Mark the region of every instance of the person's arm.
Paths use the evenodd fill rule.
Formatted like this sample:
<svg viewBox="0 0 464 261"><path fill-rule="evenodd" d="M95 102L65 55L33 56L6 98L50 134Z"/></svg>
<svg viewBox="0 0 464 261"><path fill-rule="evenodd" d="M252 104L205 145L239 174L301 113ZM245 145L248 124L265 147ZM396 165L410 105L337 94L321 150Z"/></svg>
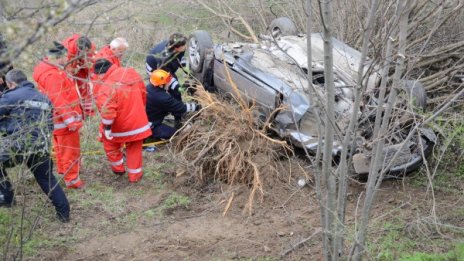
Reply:
<svg viewBox="0 0 464 261"><path fill-rule="evenodd" d="M10 102L4 96L0 96L0 136L6 135L8 126L7 125L6 123L10 113Z"/></svg>
<svg viewBox="0 0 464 261"><path fill-rule="evenodd" d="M146 70L149 75L152 71L153 71L159 68L159 65L162 63L160 53L157 53L152 49L148 55L146 59Z"/></svg>
<svg viewBox="0 0 464 261"><path fill-rule="evenodd" d="M106 97L103 100L102 104L101 111L102 124L105 126L111 126L113 123L117 115L118 101L118 94L116 90L111 86L108 86L110 87L100 94L105 96L102 97Z"/></svg>
<svg viewBox="0 0 464 261"><path fill-rule="evenodd" d="M201 105L194 103L184 103L174 98L170 95L167 94L163 96L163 99L160 99L160 106L162 106L163 110L167 112L169 112L173 114L184 114L184 113L197 111L201 109Z"/></svg>
<svg viewBox="0 0 464 261"><path fill-rule="evenodd" d="M10 105L7 99L3 96L1 96L0 99L0 123L3 119L7 118L10 112Z"/></svg>
<svg viewBox="0 0 464 261"><path fill-rule="evenodd" d="M73 130L81 126L74 126L81 124L80 114L72 109L72 103L79 102L69 100L69 95L67 92L75 91L72 81L67 80L64 75L56 75L53 77L48 77L46 84L46 89L47 95L50 100L54 106L55 111L57 115L67 126Z"/></svg>

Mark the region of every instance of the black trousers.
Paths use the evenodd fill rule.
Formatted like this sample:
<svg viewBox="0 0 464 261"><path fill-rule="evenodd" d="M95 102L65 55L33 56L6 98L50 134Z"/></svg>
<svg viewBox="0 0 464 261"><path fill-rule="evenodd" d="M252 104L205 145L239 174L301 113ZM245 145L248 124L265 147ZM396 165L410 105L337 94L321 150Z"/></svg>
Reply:
<svg viewBox="0 0 464 261"><path fill-rule="evenodd" d="M70 211L69 203L63 190L52 173L53 165L49 155L31 154L27 158L17 157L13 160L11 159L5 162L0 162L0 191L3 195L4 205L11 206L14 198L14 191L11 183L8 178L6 171L6 168L12 167L17 163L26 163L27 166L31 171L42 190L48 197L50 199L56 210L57 215L62 219L69 219Z"/></svg>

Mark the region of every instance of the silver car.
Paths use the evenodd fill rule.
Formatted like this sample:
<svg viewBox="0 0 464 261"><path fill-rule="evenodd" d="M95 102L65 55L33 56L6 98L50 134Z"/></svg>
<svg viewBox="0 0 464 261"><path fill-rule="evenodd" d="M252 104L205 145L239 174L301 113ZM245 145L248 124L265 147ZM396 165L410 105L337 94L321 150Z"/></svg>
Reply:
<svg viewBox="0 0 464 261"><path fill-rule="evenodd" d="M315 109L315 107L325 103L323 44L322 34L316 33L311 35L313 88L311 92L307 77L307 35L297 34L293 23L287 18L277 18L270 26L271 35L261 37L262 41L258 44L238 42L232 43L214 44L209 33L205 31L196 31L191 34L188 44L188 60L192 74L200 81L207 90L216 91L224 96L234 93L228 77L228 72L243 97L251 104L257 104L256 118L263 120L273 116L272 130L281 138L290 142L297 147L305 148L312 152L316 151L322 128L317 119L316 111L323 112L323 108ZM349 121L354 110L354 90L361 53L337 39L333 39L334 81L336 89L335 106L337 131L342 134L347 129ZM379 74L371 71L366 78L367 91L361 112L356 145L349 150L353 155L355 172L359 174L368 173L370 164L373 123L376 113L376 88L381 80ZM422 149L426 155L430 153L436 139L435 133L427 129L421 129L421 135L417 135L401 149L400 156L395 159L389 170L390 175L400 175L417 169L423 164ZM412 128L411 121L412 115L411 110L403 110L403 114L396 117L399 122L391 131L392 135L385 145L385 163L389 163L392 157L400 148ZM397 108L406 108L413 100L415 108L425 108L425 92L419 81L404 81L405 96L397 102ZM342 149L340 140L336 138L333 147L333 154L338 155ZM286 108L273 114L276 109L281 107Z"/></svg>

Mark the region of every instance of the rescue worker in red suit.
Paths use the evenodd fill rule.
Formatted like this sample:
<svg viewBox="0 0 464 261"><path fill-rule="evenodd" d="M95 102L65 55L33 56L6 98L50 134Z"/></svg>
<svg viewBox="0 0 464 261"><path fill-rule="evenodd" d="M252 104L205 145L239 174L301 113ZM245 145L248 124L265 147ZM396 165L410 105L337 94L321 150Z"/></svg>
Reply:
<svg viewBox="0 0 464 261"><path fill-rule="evenodd" d="M95 53L95 46L86 36L82 36L78 34L73 34L72 36L61 42L68 51L68 66L75 83L78 88L83 110L86 115L90 116L94 115L92 104L92 94L90 82L90 73L93 66L92 60Z"/></svg>
<svg viewBox="0 0 464 261"><path fill-rule="evenodd" d="M105 59L112 63L114 65L118 67L122 67L122 62L121 60L123 56L127 50L129 46L129 45L126 39L121 37L120 37L113 39L110 44L103 47L95 56L95 60L100 59Z"/></svg>
<svg viewBox="0 0 464 261"><path fill-rule="evenodd" d="M34 69L33 76L38 85L39 90L49 98L54 108L53 117L54 126L53 135L53 144L56 157L57 167L58 174L64 175L64 180L67 187L76 189L83 188L85 184L79 177L80 165L80 143L79 130L82 126L82 110L79 101L79 97L73 82L68 76L64 66L67 64L67 51L63 45L54 41L54 47L48 51L48 57L44 58Z"/></svg>
<svg viewBox="0 0 464 261"><path fill-rule="evenodd" d="M142 150L143 140L151 135L150 124L144 110L146 103L146 93L143 80L139 74L132 68L119 67L112 65L107 59L99 59L95 62L94 71L94 95L97 107L101 115L101 129L102 135L101 140L103 143L104 149L114 174L119 175L125 175L124 159L122 151L124 144L126 148L127 169L129 182L134 183L140 181L143 175L142 166Z"/></svg>

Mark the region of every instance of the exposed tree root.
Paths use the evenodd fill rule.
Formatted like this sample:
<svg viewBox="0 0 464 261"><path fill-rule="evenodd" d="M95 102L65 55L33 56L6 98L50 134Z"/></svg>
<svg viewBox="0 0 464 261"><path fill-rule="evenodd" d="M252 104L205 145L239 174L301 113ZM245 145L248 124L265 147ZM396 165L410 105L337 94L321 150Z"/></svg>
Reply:
<svg viewBox="0 0 464 261"><path fill-rule="evenodd" d="M213 181L221 181L231 185L239 183L248 185L250 189L249 199L245 209L251 213L255 197L258 191L262 201L263 191L263 179L271 179L278 174L276 163L279 151L290 151L289 146L284 142L268 136L265 129L260 129L261 124L256 123L252 114L254 107L246 105L242 99L237 99L239 105L219 101L215 94L208 93L199 87L195 99L202 104L203 109L189 120L195 123L183 128L172 141L174 150L179 164L180 172L189 174L197 184L203 185Z"/></svg>

